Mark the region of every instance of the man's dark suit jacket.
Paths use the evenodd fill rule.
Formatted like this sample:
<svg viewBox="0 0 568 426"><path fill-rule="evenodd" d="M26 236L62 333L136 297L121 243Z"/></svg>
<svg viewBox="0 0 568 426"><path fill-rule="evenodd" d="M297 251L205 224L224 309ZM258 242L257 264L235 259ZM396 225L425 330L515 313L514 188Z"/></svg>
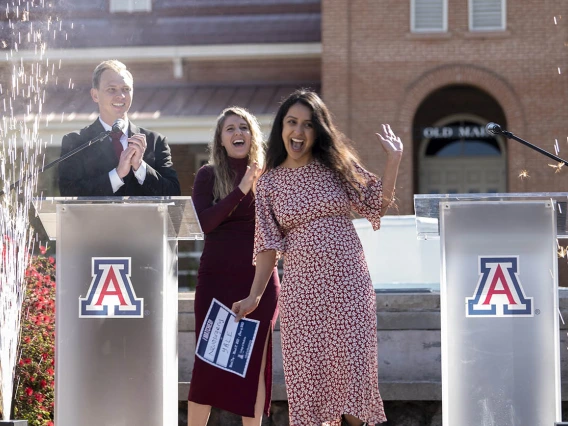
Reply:
<svg viewBox="0 0 568 426"><path fill-rule="evenodd" d="M146 135L147 146L143 159L147 164L147 172L143 185L140 185L132 170L122 180L126 183L114 194L108 173L118 165L118 160L109 137L104 139L72 156L59 164L59 187L61 196L180 196L180 185L175 171L172 167L171 154L170 149L164 137L158 133L136 126L130 121L128 135L131 136L135 133L141 133ZM84 143L95 138L105 130L98 118L94 123L78 132L66 134L62 141L62 156Z"/></svg>

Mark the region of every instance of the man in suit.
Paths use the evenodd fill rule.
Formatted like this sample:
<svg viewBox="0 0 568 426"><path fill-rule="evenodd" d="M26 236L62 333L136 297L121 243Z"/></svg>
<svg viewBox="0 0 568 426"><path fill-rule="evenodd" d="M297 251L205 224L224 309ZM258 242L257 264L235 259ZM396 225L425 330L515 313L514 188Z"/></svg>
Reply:
<svg viewBox="0 0 568 426"><path fill-rule="evenodd" d="M91 94L93 101L98 104L99 117L94 123L78 132L68 133L62 140L61 156L103 133L110 130L117 119L123 119L128 125L126 133L117 135L113 146L110 136L70 157L59 164L59 187L61 196L180 196L180 187L176 172L172 167L171 153L165 137L160 134L137 126L128 120L127 114L132 102L133 92L133 77L124 64L115 60L101 62L94 70Z"/></svg>

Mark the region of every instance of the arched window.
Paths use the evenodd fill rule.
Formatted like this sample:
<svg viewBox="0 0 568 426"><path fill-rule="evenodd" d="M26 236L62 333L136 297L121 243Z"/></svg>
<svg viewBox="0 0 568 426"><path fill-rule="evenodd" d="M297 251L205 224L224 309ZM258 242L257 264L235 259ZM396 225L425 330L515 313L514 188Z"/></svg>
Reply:
<svg viewBox="0 0 568 426"><path fill-rule="evenodd" d="M486 134L482 120L456 120L455 116L441 121L424 131L424 136L435 136L430 138L423 138L419 156L419 193L494 193L506 191L506 161L504 141L492 135Z"/></svg>
<svg viewBox="0 0 568 426"><path fill-rule="evenodd" d="M414 183L417 193L484 193L507 192L507 161L506 140L500 136L496 137L486 132L485 125L490 121L500 123L506 127L506 115L498 101L490 93L471 85L453 85L442 86L431 92L417 108L413 121L414 160L417 166Z"/></svg>

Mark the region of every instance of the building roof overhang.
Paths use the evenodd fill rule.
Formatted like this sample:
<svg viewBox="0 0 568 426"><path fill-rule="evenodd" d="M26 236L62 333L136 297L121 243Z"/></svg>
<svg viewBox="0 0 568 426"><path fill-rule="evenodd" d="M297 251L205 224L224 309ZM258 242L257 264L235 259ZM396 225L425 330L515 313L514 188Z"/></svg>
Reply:
<svg viewBox="0 0 568 426"><path fill-rule="evenodd" d="M320 82L290 82L284 83L231 84L203 85L180 84L165 87L151 86L135 88L132 107L129 112L129 118L139 126L149 128L165 135L171 144L202 144L208 142L214 129L217 116L225 108L235 105L245 108L257 117L264 133L268 133L272 119L281 101L296 88L307 88L320 92ZM98 118L97 104L92 101L87 87L82 88L52 90L47 92L38 123L40 133L44 138L49 137L50 146L59 146L63 135L87 126ZM30 124L38 118L37 113L19 117Z"/></svg>
<svg viewBox="0 0 568 426"><path fill-rule="evenodd" d="M45 60L50 63L95 64L110 58L118 58L125 63L141 63L172 62L175 78L181 78L183 74L183 62L207 61L252 60L320 59L322 54L322 44L318 42L307 42L305 43L260 43L238 44L167 46L144 46L91 48L65 49L47 49L43 52L26 50L18 51L12 50L4 55L0 55L0 64L5 63L37 62Z"/></svg>

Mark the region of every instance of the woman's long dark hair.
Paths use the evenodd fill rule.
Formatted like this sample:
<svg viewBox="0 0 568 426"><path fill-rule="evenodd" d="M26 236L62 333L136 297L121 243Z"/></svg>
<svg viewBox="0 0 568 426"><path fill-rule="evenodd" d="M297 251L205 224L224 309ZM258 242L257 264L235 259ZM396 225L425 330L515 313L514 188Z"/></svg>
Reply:
<svg viewBox="0 0 568 426"><path fill-rule="evenodd" d="M277 167L285 161L287 154L282 136L283 122L290 108L297 103L304 105L311 110L312 114L311 120L315 130L315 140L312 149L312 154L319 162L338 173L342 179L355 188L354 182L362 182L362 177L354 171L354 164L359 162L355 151L346 138L333 124L330 112L321 99L315 92L303 89L299 89L290 94L281 104L275 117L268 141L268 147L266 157L266 171Z"/></svg>

